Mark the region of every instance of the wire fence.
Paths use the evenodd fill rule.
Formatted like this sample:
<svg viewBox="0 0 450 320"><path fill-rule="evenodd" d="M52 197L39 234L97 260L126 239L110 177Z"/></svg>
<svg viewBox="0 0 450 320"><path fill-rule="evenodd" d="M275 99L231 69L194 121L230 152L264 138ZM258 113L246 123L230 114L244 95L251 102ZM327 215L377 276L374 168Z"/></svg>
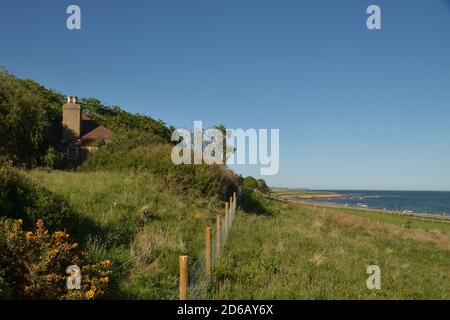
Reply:
<svg viewBox="0 0 450 320"><path fill-rule="evenodd" d="M180 256L180 281L178 290L173 294L173 299L188 300L198 300L207 298L212 279L214 265L219 261L223 253L226 242L234 220L237 209L237 201L240 197L240 193L234 194L226 204L224 212L217 215L215 226L205 228L205 241L203 253L196 257L194 261L189 261L189 257L185 256Z"/></svg>

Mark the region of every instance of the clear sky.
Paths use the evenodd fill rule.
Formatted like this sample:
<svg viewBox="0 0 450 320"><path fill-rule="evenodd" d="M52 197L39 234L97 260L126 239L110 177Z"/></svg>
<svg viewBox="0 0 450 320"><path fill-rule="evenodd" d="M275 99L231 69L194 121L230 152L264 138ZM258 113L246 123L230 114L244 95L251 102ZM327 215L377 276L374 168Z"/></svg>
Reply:
<svg viewBox="0 0 450 320"><path fill-rule="evenodd" d="M119 105L128 111L146 114L178 127L193 128L193 120L202 120L206 126L220 123L231 128L280 128L280 170L278 175L265 178L271 186L356 189L450 190L450 0L308 0L153 0L149 1L63 0L0 0L0 64L19 77L33 79L64 94L82 97L94 96L109 104ZM82 31L66 30L66 7L71 4L80 5L82 12ZM382 8L382 31L369 31L366 27L366 9L372 3ZM239 173L258 175L258 167L236 167Z"/></svg>

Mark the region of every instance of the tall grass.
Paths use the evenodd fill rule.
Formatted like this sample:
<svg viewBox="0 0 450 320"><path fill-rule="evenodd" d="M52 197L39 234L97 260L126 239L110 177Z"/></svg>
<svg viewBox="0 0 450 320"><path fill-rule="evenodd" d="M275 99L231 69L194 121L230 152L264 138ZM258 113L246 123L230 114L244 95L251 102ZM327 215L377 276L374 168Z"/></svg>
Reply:
<svg viewBox="0 0 450 320"><path fill-rule="evenodd" d="M87 233L81 244L91 257L99 260L110 259L113 267L112 284L107 298L149 299L169 299L174 297L178 284L178 256L187 253L192 256L200 254L203 243L203 232L205 227L213 223L215 215L222 206L206 200L193 194L181 193L174 185L172 190L165 182L151 174L143 174L112 172L64 172L40 170L34 170L27 173L35 182L45 186L68 201L79 215L90 219L95 226L93 233Z"/></svg>
<svg viewBox="0 0 450 320"><path fill-rule="evenodd" d="M137 144L135 142L136 137L131 137L129 141L120 137L115 140L91 155L80 169L84 171L106 170L123 171L132 171L145 174L147 172L164 179L169 183L173 183L187 191L197 190L199 195L214 198L225 200L234 192L237 191L239 183L239 177L223 165L208 165L204 164L194 165L173 165L171 158L172 145L161 143L147 143L139 140Z"/></svg>
<svg viewBox="0 0 450 320"><path fill-rule="evenodd" d="M265 203L275 215L238 215L227 244L227 254L215 270L216 281L212 298L221 299L450 299L450 237L437 231L428 231L416 229L406 229L388 222L376 221L354 215L350 212L342 212L318 209L312 207L269 201ZM369 276L366 272L369 265L378 265L381 269L381 290L368 290L365 282Z"/></svg>

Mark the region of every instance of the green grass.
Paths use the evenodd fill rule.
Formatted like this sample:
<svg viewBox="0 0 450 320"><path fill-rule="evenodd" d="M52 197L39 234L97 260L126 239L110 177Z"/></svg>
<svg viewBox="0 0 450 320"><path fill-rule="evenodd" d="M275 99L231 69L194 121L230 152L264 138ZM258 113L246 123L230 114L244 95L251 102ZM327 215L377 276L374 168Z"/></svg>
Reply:
<svg viewBox="0 0 450 320"><path fill-rule="evenodd" d="M260 215L239 212L229 235L223 259L214 267L215 278L210 298L225 299L450 299L450 235L448 225L416 220L401 216L348 208L323 208L269 200L259 196L251 202L264 209ZM223 209L221 203L215 203L198 196L198 193L188 194L150 174L107 172L72 172L33 170L26 173L32 180L64 198L73 208L73 212L87 220L74 235L93 260L111 259L113 272L110 290L105 298L142 299L174 299L178 286L178 256L184 254L194 258L203 253L204 227L214 224L215 214ZM379 265L382 273L382 289L373 291L366 289L366 268L370 265Z"/></svg>
<svg viewBox="0 0 450 320"><path fill-rule="evenodd" d="M378 221L412 229L421 229L429 231L438 230L442 233L446 234L450 234L450 223L442 223L439 219L435 218L434 220L422 220L422 218L418 216L404 216L397 214L385 212L374 211L357 209L357 208L334 208L325 210L329 210L355 215L376 221Z"/></svg>
<svg viewBox="0 0 450 320"><path fill-rule="evenodd" d="M286 189L280 188L278 189L272 189L271 191L272 195L277 196L289 196L296 197L315 196L334 196L338 194L334 192L324 191L317 191L307 190L299 189L301 190L291 189Z"/></svg>
<svg viewBox="0 0 450 320"><path fill-rule="evenodd" d="M203 233L205 227L212 224L217 210L211 203L196 196L181 193L176 189L170 190L170 186L151 175L140 175L112 172L88 172L84 173L38 170L34 170L27 173L33 180L65 198L72 205L75 212L89 221L90 228L82 230L82 237L80 244L94 260L111 259L113 271L111 289L106 298L145 299L172 299L178 287L178 256L186 253L194 257L199 254L203 247Z"/></svg>
<svg viewBox="0 0 450 320"><path fill-rule="evenodd" d="M226 247L226 254L222 261L215 267L215 282L212 298L219 299L450 299L450 237L437 229L429 231L416 229L413 221L411 230L400 227L401 217L394 217L390 215L376 216L372 213L343 209L315 209L311 206L296 205L266 200L264 204L272 209L273 215L256 215L238 214L234 223ZM378 265L381 269L381 290L368 290L365 282L369 276L366 272L369 265ZM382 221L374 221L375 216Z"/></svg>

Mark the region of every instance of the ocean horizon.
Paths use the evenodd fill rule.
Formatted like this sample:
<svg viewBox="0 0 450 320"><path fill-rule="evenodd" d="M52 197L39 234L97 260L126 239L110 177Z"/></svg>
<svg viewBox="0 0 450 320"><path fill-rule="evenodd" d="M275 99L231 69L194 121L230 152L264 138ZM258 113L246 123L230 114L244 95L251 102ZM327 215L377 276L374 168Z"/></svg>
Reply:
<svg viewBox="0 0 450 320"><path fill-rule="evenodd" d="M313 200L317 202L331 203L344 206L368 208L381 210L414 213L436 214L443 215L450 215L450 191L403 191L381 190L337 190L329 189L327 190L314 190L312 191L332 192L340 195L340 197L334 197L315 199Z"/></svg>

